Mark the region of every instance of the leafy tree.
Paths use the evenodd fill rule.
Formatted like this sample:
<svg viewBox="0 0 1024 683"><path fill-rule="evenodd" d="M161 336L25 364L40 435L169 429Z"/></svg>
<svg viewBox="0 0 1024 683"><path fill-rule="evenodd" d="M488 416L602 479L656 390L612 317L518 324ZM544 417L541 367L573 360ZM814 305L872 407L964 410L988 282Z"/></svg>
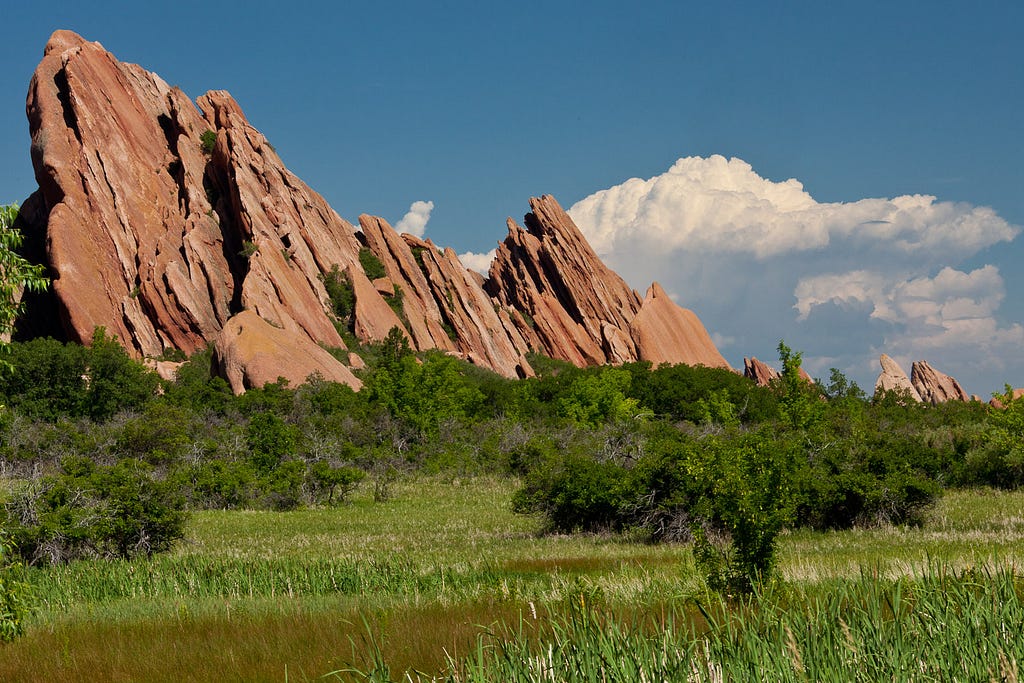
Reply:
<svg viewBox="0 0 1024 683"><path fill-rule="evenodd" d="M103 420L128 407L141 407L154 397L160 384L160 379L158 375L130 357L115 337L108 337L104 328L98 327L94 332L90 347L87 352L88 374L85 413L96 420Z"/></svg>
<svg viewBox="0 0 1024 683"><path fill-rule="evenodd" d="M578 424L593 427L603 423L633 418L642 413L638 400L626 396L632 379L629 372L619 368L603 368L599 371L581 376L571 384L568 394L558 401L558 410L560 414Z"/></svg>
<svg viewBox="0 0 1024 683"><path fill-rule="evenodd" d="M28 606L26 600L27 586L20 580L18 563L15 557L15 549L5 530L0 530L0 642L10 642L24 633L24 621L28 611Z"/></svg>
<svg viewBox="0 0 1024 683"><path fill-rule="evenodd" d="M24 241L23 235L14 226L18 213L18 207L14 204L0 207L0 339L8 339L14 328L14 324L24 307L21 297L22 290L39 291L45 289L49 281L44 275L43 266L32 265L17 253ZM12 368L10 364L4 359L0 359L0 370ZM6 350L8 343L0 341L0 350Z"/></svg>
<svg viewBox="0 0 1024 683"><path fill-rule="evenodd" d="M185 519L183 498L166 482L156 480L145 464L133 459L125 459L110 467L102 466L85 457L68 457L62 462L60 474L47 477L14 497L4 508L4 523L11 530L19 552L30 563L61 563L84 557L122 557L147 556L168 550L174 541L183 535Z"/></svg>
<svg viewBox="0 0 1024 683"><path fill-rule="evenodd" d="M364 247L360 249L358 256L360 263L367 277L372 280L385 277L387 273L383 264L377 256L368 247Z"/></svg>
<svg viewBox="0 0 1024 683"><path fill-rule="evenodd" d="M800 430L807 429L817 422L821 416L821 403L814 385L803 377L801 373L802 354L792 350L781 340L777 346L782 370L777 384L780 396L779 401L783 417L793 428Z"/></svg>
<svg viewBox="0 0 1024 683"><path fill-rule="evenodd" d="M251 453L250 460L258 472L265 475L269 474L278 468L286 457L295 452L299 431L293 426L288 424L271 412L259 412L250 419L246 434Z"/></svg>

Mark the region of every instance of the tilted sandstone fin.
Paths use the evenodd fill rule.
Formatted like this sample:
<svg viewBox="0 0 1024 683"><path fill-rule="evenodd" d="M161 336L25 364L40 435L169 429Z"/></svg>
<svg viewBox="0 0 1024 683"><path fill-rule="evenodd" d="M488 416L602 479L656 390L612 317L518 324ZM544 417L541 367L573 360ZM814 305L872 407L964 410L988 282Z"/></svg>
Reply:
<svg viewBox="0 0 1024 683"><path fill-rule="evenodd" d="M912 364L911 382L922 400L934 404L950 401L969 401L970 397L955 379L932 368L927 361L917 361Z"/></svg>
<svg viewBox="0 0 1024 683"><path fill-rule="evenodd" d="M875 392L898 391L907 394L915 401L919 402L922 400L920 394L904 371L895 360L883 353L879 360L882 370L876 381Z"/></svg>
<svg viewBox="0 0 1024 683"><path fill-rule="evenodd" d="M656 286L645 301L599 259L565 211L550 195L532 199L522 228L509 219L509 232L486 280L462 267L454 253L409 235L399 236L381 217L360 216L360 234L316 193L287 169L265 137L248 122L237 102L226 91L210 91L193 103L184 93L136 65L121 63L100 45L63 30L52 35L32 80L26 106L32 137L32 158L40 188L27 203L23 219L30 244L45 244L45 261L53 277L52 295L42 298L71 341L89 342L95 327L104 326L137 357L153 357L172 347L190 353L217 338L235 390L277 378L244 353L263 353L264 342L240 343L238 339L287 338L296 348L345 347L335 325L323 277L336 268L345 275L355 300L352 325L360 341L380 341L394 326L403 330L418 350L439 349L514 378L533 374L525 354L535 351L582 365L628 362L639 359L725 365L697 317L672 303ZM371 284L358 258L365 244L384 265L388 277ZM346 368L341 381L354 382ZM288 376L300 382L301 369Z"/></svg>
<svg viewBox="0 0 1024 683"><path fill-rule="evenodd" d="M660 286L654 285L644 300L600 260L572 220L552 196L545 196L529 200L532 211L524 218L525 229L509 218L507 238L498 247L484 287L500 304L528 315L531 335L523 334L538 352L579 365L609 363L618 364L642 359L655 362L702 364L715 367L729 367L695 315L671 302Z"/></svg>
<svg viewBox="0 0 1024 683"><path fill-rule="evenodd" d="M649 361L656 366L663 363L675 364L702 365L709 367L729 368L728 364L718 351L703 325L692 311L680 307L673 302L658 283L654 283L649 289L639 311L629 325L631 335L636 343L638 356L642 360Z"/></svg>

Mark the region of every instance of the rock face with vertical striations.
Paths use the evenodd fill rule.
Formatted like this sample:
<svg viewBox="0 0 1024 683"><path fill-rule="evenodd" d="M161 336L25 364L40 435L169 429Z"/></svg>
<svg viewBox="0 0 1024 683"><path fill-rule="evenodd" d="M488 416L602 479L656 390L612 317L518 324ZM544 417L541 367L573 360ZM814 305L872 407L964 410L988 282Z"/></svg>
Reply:
<svg viewBox="0 0 1024 683"><path fill-rule="evenodd" d="M759 386L766 387L770 385L773 381L779 378L779 372L772 367L754 357L744 358L744 376L751 380Z"/></svg>
<svg viewBox="0 0 1024 683"><path fill-rule="evenodd" d="M363 215L357 230L289 170L226 91L210 91L193 103L183 92L136 65L120 62L100 45L68 31L56 31L31 81L26 107L32 139L32 159L40 189L25 202L20 225L38 248L53 280L52 293L31 303L30 318L59 322L60 333L68 340L87 344L97 326L105 327L136 357L153 359L170 348L190 353L213 341L220 368L237 392L283 375L296 384L307 370L358 387L359 380L321 346L345 348L338 324L362 343L382 341L393 327L402 331L417 350L438 349L513 378L533 375L525 354L537 352L583 365L648 361L728 367L695 315L673 303L656 283L643 299L600 261L573 222L552 197L533 198L523 228L509 219L509 231L486 280L463 267L453 251L409 235L398 235L384 219ZM384 267L387 276L370 281L360 260L362 249L369 249ZM339 321L324 278L350 298ZM44 325L21 324L23 335L40 334ZM353 368L363 364L356 354L342 354Z"/></svg>
<svg viewBox="0 0 1024 683"><path fill-rule="evenodd" d="M714 367L729 367L694 314L671 301L660 286L653 284L644 300L598 258L575 224L552 196L530 199L532 212L524 217L525 229L510 219L508 225L509 234L497 251L484 287L502 305L526 314L530 330L523 335L540 353L581 365L649 360L656 365L662 363L702 364Z"/></svg>
<svg viewBox="0 0 1024 683"><path fill-rule="evenodd" d="M911 374L911 382L922 400L934 404L950 401L969 401L970 397L955 379L932 368L927 361L918 361L913 363Z"/></svg>

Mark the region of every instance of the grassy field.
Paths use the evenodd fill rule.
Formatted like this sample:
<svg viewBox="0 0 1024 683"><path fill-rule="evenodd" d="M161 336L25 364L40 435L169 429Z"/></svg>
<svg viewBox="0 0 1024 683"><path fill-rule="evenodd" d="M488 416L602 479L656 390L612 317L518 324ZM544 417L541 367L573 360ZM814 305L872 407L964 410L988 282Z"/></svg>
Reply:
<svg viewBox="0 0 1024 683"><path fill-rule="evenodd" d="M204 512L193 515L186 541L170 554L147 561L76 564L28 572L37 607L25 637L0 649L0 680L209 681L305 681L351 666L367 671L383 657L395 679L405 668L437 673L451 660L485 657L478 648L484 628L498 629L525 650L489 648L486 656L522 660L540 632L553 639L609 634L603 647L637 648L636 637L692 662L691 645L657 645L657 638L689 629L755 634L788 654L803 653L804 680L814 660L802 643L816 627L811 614L792 624L788 646L785 632L768 633L748 610L738 623L731 607L710 600L685 545L644 545L609 536L537 536L538 520L511 514L509 500L515 483L507 480L422 478L398 481L388 502L374 503L368 492L343 507L289 512ZM821 617L837 628L835 614L859 614L850 608L878 587L877 601L889 618L902 612L892 595L918 595L922 606L951 594L983 603L990 591L1004 605L1020 585L1012 568L1024 561L1024 493L951 492L939 504L924 527L785 534L780 551L781 583L764 603L778 608L820 603ZM864 598L864 624L877 623L876 605ZM879 653L892 645L879 634ZM593 613L609 621L595 629ZM516 628L525 623L531 626L516 639ZM846 596L835 605L827 597Z"/></svg>

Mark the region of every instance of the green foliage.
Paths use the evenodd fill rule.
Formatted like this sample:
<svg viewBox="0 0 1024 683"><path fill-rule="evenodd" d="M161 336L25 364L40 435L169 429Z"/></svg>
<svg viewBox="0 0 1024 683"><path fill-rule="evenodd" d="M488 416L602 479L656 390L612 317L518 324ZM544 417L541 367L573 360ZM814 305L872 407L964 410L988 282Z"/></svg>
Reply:
<svg viewBox="0 0 1024 683"><path fill-rule="evenodd" d="M14 546L4 529L0 529L0 642L11 642L24 633L25 619L28 613L28 587L21 579L21 573L15 554Z"/></svg>
<svg viewBox="0 0 1024 683"><path fill-rule="evenodd" d="M972 450L967 457L966 468L966 476L971 483L1007 488L1016 488L1024 485L1024 396L1015 398L1013 387L1006 385L1004 393L994 395L1004 407L992 409L989 416L989 422L984 441Z"/></svg>
<svg viewBox="0 0 1024 683"><path fill-rule="evenodd" d="M250 450L250 460L258 473L267 475L279 468L285 458L294 454L299 431L293 426L288 424L272 412L260 412L250 418L246 432L247 443Z"/></svg>
<svg viewBox="0 0 1024 683"><path fill-rule="evenodd" d="M757 386L745 378L727 369L681 365L665 365L652 369L648 362L626 364L622 367L631 373L633 380L628 394L657 416L673 420L685 420L699 425L707 419L703 406L709 406L713 395L717 393L720 408L724 408L723 399L733 405L735 417L745 424L758 423L777 418L779 411L777 397L769 389Z"/></svg>
<svg viewBox="0 0 1024 683"><path fill-rule="evenodd" d="M259 245L250 240L243 240L242 244L242 248L238 253L238 255L247 260L251 259L259 250Z"/></svg>
<svg viewBox="0 0 1024 683"><path fill-rule="evenodd" d="M108 418L124 408L142 406L154 396L160 384L160 377L130 357L115 337L107 337L103 327L95 330L87 355L88 385L85 394L86 414L97 421Z"/></svg>
<svg viewBox="0 0 1024 683"><path fill-rule="evenodd" d="M765 432L751 432L726 438L712 437L703 440L698 448L691 449L686 464L687 473L701 484L702 491L694 510L698 521L695 525L694 547L695 561L707 578L709 586L715 590L748 593L761 581L770 577L773 569L778 535L792 518L792 482L795 460L792 446ZM715 535L723 532L729 546L725 547L723 542L715 543Z"/></svg>
<svg viewBox="0 0 1024 683"><path fill-rule="evenodd" d="M182 498L165 482L154 479L149 468L135 459L125 459L112 466L103 466L83 457L70 457L63 460L59 474L44 478L12 498L4 508L5 525L10 529L19 552L28 562L57 564L84 557L122 557L147 556L168 550L174 541L183 535L185 517Z"/></svg>
<svg viewBox="0 0 1024 683"><path fill-rule="evenodd" d="M816 423L820 417L822 405L815 385L800 375L802 353L792 351L782 340L778 345L778 351L782 368L777 385L780 407L783 418L794 429L807 429Z"/></svg>
<svg viewBox="0 0 1024 683"><path fill-rule="evenodd" d="M552 530L563 532L622 531L627 521L625 511L635 500L635 494L622 466L612 462L599 462L584 455L569 453L561 457L547 458L545 464L529 473L522 488L513 495L513 510L520 513L542 513Z"/></svg>
<svg viewBox="0 0 1024 683"><path fill-rule="evenodd" d="M467 381L460 362L449 356L438 353L428 353L420 363L410 352L404 336L394 328L385 341L379 366L369 380L364 391L368 391L368 398L392 415L426 434L436 433L438 426L446 421L470 417L481 411L484 395Z"/></svg>
<svg viewBox="0 0 1024 683"><path fill-rule="evenodd" d="M205 130L200 137L200 147L204 154L212 154L217 140L217 133L211 130Z"/></svg>
<svg viewBox="0 0 1024 683"><path fill-rule="evenodd" d="M354 312L355 300L353 287L346 274L341 271L337 265L333 265L329 272L320 274L320 279L324 285L331 303L333 313L337 319L343 323L345 327L349 327L351 314Z"/></svg>
<svg viewBox="0 0 1024 683"><path fill-rule="evenodd" d="M628 371L618 368L606 367L575 379L570 386L567 394L558 400L557 406L559 414L578 424L593 427L604 423L635 418L643 413L637 400L626 396L633 378Z"/></svg>
<svg viewBox="0 0 1024 683"><path fill-rule="evenodd" d="M365 471L349 466L333 466L323 460L313 464L309 471L314 485L313 497L317 500L323 500L329 505L344 502L366 476Z"/></svg>
<svg viewBox="0 0 1024 683"><path fill-rule="evenodd" d="M103 328L96 328L90 347L59 343L51 339L40 339L11 345L12 372L0 378L0 390L10 406L34 417L54 421L63 415L74 417L86 416L96 420L106 420L121 409L142 407L153 398L160 384L158 376L128 355L115 338L107 337Z"/></svg>
<svg viewBox="0 0 1024 683"><path fill-rule="evenodd" d="M14 226L18 213L18 207L14 205L0 206L0 338L8 336L13 332L15 320L25 308L20 295L22 290L41 291L47 287L49 280L44 275L44 266L32 265L16 252L23 244L24 237ZM11 365L0 357L0 370L11 370ZM0 351L6 350L7 344L0 342Z"/></svg>
<svg viewBox="0 0 1024 683"><path fill-rule="evenodd" d="M378 257L367 247L360 248L358 256L359 261L368 279L373 280L387 276L385 267Z"/></svg>

